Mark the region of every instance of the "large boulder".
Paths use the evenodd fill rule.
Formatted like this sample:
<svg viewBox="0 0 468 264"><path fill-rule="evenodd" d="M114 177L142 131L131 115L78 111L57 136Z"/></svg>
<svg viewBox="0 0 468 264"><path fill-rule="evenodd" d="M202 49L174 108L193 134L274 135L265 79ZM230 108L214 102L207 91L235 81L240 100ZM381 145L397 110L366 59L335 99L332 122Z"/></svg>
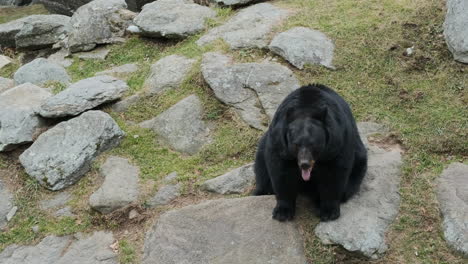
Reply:
<svg viewBox="0 0 468 264"><path fill-rule="evenodd" d="M71 19L71 24L72 28L66 45L71 52L85 51L93 49L99 44L103 44L114 43L122 41L122 37L129 21L126 21L123 14L119 11L127 7L125 0L95 0L80 7L73 15Z"/></svg>
<svg viewBox="0 0 468 264"><path fill-rule="evenodd" d="M0 46L11 47L26 48L35 49L49 47L58 42L66 37L70 29L70 18L62 15L34 15L22 18L6 23L0 25Z"/></svg>
<svg viewBox="0 0 468 264"><path fill-rule="evenodd" d="M209 134L210 130L207 125L202 119L203 113L202 103L196 95L192 95L187 97L153 119L145 121L139 124L141 127L151 129L173 148L178 151L191 155L197 153L202 147L210 142L211 138Z"/></svg>
<svg viewBox="0 0 468 264"><path fill-rule="evenodd" d="M40 105L53 94L37 86L27 83L8 90L0 95L0 151L7 151L11 150L19 145L32 142L34 138L48 123L40 117L37 113Z"/></svg>
<svg viewBox="0 0 468 264"><path fill-rule="evenodd" d="M118 145L125 133L120 129L115 121L106 113L99 111L89 111L79 116L68 121L62 122L42 134L20 157L20 161L29 175L39 181L40 184L51 190L60 190L77 182L90 168L93 161L97 155Z"/></svg>
<svg viewBox="0 0 468 264"><path fill-rule="evenodd" d="M456 250L467 257L468 257L468 179L468 165L460 163L451 163L442 173L438 180L437 191L437 196L439 203L441 212L443 216L443 229L445 238L448 244Z"/></svg>
<svg viewBox="0 0 468 264"><path fill-rule="evenodd" d="M273 31L274 27L281 23L282 20L288 16L289 12L267 3L260 3L244 9L228 21L223 25L213 28L196 42L200 46L205 45L220 38L224 40L229 45L231 49L248 48L264 48L268 46L270 33Z"/></svg>
<svg viewBox="0 0 468 264"><path fill-rule="evenodd" d="M30 83L38 85L42 85L48 82L53 81L60 82L64 84L69 84L71 79L64 67L57 64L51 62L46 59L42 58L38 58L24 65L17 70L14 75L14 79L16 84Z"/></svg>
<svg viewBox="0 0 468 264"><path fill-rule="evenodd" d="M294 76L293 72L286 67L276 63L265 62L259 63L234 63L230 57L219 53L210 52L204 54L201 67L203 76L205 80L213 90L217 98L224 103L233 107L245 122L255 128L260 129L266 129L269 120L271 120L278 106L287 95L300 86L299 82Z"/></svg>
<svg viewBox="0 0 468 264"><path fill-rule="evenodd" d="M15 36L16 47L23 49L39 49L52 47L56 43L66 38L70 30L70 17L62 15L37 15L32 18L25 21L20 31Z"/></svg>
<svg viewBox="0 0 468 264"><path fill-rule="evenodd" d="M61 237L53 236L46 236L41 242L36 245L27 246L11 245L4 249L0 254L0 263L5 264L85 264L118 264L118 254L113 251L110 246L114 243L114 238L112 232L97 231L90 235L78 234L71 236L65 236Z"/></svg>
<svg viewBox="0 0 468 264"><path fill-rule="evenodd" d="M70 16L75 12L75 10L81 6L86 4L92 1L93 0L33 0L32 3L35 4L42 4L49 12L59 14Z"/></svg>
<svg viewBox="0 0 468 264"><path fill-rule="evenodd" d="M91 207L96 210L104 214L108 214L118 209L137 201L138 197L138 186L139 168L130 164L129 160L111 155L100 168L100 172L105 178L104 182L100 188L90 196L89 201Z"/></svg>
<svg viewBox="0 0 468 264"><path fill-rule="evenodd" d="M303 27L296 27L281 33L276 36L269 45L269 49L273 52L279 55L288 61L297 68L303 69L305 64L318 65L322 65L328 68L334 69L332 64L334 48L334 44L326 35L319 31Z"/></svg>
<svg viewBox="0 0 468 264"><path fill-rule="evenodd" d="M467 28L468 20L468 1L464 0L447 0L447 12L444 24L444 34L447 45L449 49L452 53L455 60L465 63L468 63L468 26Z"/></svg>
<svg viewBox="0 0 468 264"><path fill-rule="evenodd" d="M149 77L145 81L143 86L146 92L150 94L158 94L166 90L171 89L178 88L186 78L196 60L187 58L183 56L177 55L170 55L159 60L151 66L151 71Z"/></svg>
<svg viewBox="0 0 468 264"><path fill-rule="evenodd" d="M0 230L6 226L7 222L7 216L14 206L13 201L13 194L8 190L6 186L2 181L0 178L0 226Z"/></svg>
<svg viewBox="0 0 468 264"><path fill-rule="evenodd" d="M377 258L388 249L385 239L386 233L391 224L397 216L400 202L399 187L401 172L402 161L400 152L397 148L387 151L371 145L369 151L368 170L358 194L347 202L341 205L341 216L336 220L328 222L320 222L315 229L315 234L326 244L338 244L343 246L347 250L353 252L358 252L370 258Z"/></svg>
<svg viewBox="0 0 468 264"><path fill-rule="evenodd" d="M135 25L141 30L140 34L150 37L183 38L196 34L205 29L205 20L216 16L216 12L207 7L198 5L188 0L159 0L145 5L142 11L134 20Z"/></svg>
<svg viewBox="0 0 468 264"><path fill-rule="evenodd" d="M50 118L55 117L72 116L77 115L87 110L92 109L104 103L114 101L122 97L129 87L125 82L113 77L104 75L81 80L71 85L63 91L47 99L42 105L40 109L40 114L41 116Z"/></svg>
<svg viewBox="0 0 468 264"><path fill-rule="evenodd" d="M300 264L306 263L301 235L293 222L281 223L271 218L271 210L274 206L276 200L271 196L262 196L231 199L222 199L209 201L170 211L160 216L157 222L146 235L142 264L172 264L189 263L193 264L214 263L236 264L241 263L277 263Z"/></svg>
<svg viewBox="0 0 468 264"><path fill-rule="evenodd" d="M0 94L14 87L15 87L14 82L14 80L6 78L0 77Z"/></svg>
<svg viewBox="0 0 468 264"><path fill-rule="evenodd" d="M254 185L255 179L255 174L253 168L253 164L249 164L244 166L240 167L225 174L209 180L202 184L201 188L208 191L217 193L222 194L238 194L246 192L250 188Z"/></svg>

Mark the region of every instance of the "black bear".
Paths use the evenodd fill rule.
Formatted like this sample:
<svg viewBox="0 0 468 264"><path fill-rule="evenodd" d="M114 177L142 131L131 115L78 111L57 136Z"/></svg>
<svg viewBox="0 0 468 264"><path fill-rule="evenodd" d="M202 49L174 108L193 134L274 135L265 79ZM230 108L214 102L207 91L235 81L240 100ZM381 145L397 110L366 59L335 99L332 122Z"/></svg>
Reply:
<svg viewBox="0 0 468 264"><path fill-rule="evenodd" d="M346 201L358 191L367 169L367 151L360 138L356 124L350 108L346 101L331 89L323 85L315 84L301 87L289 94L279 106L267 131L261 139L257 150L255 163L256 185L253 195L262 195L275 194L277 203L273 211L273 218L280 221L291 220L295 214L296 199L298 192L303 191L313 197L320 211L320 219L324 221L335 220L340 216L340 203Z"/></svg>

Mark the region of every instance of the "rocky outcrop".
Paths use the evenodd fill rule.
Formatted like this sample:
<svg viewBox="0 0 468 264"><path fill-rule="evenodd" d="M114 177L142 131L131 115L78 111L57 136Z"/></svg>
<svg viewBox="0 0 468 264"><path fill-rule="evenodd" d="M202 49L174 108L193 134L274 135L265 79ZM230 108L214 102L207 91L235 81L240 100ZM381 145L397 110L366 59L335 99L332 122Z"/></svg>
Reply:
<svg viewBox="0 0 468 264"><path fill-rule="evenodd" d="M464 0L447 0L447 12L444 24L444 34L447 45L450 51L452 52L454 59L463 63L468 63L468 27L466 26L468 23L468 1Z"/></svg>

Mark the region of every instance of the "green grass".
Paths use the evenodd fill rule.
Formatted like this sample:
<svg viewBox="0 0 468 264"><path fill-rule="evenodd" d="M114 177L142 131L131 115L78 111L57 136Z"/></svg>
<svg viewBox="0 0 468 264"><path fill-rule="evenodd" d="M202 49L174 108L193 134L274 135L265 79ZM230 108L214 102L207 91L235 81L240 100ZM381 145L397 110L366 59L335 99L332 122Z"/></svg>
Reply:
<svg viewBox="0 0 468 264"><path fill-rule="evenodd" d="M0 10L0 24L5 23L24 17L31 15L42 14L48 14L48 11L41 5L35 4L37 5L32 5L28 6L12 8L10 7L1 7Z"/></svg>
<svg viewBox="0 0 468 264"><path fill-rule="evenodd" d="M444 16L444 3L439 0L365 0L361 1L343 0L277 0L271 2L289 9L294 13L276 31L282 31L297 26L305 26L322 31L334 40L336 46L334 62L337 70L333 71L317 66L309 66L301 71L290 67L303 84L317 82L332 86L349 102L358 121L376 121L392 129L392 136L402 143L404 163L400 190L401 206L398 217L392 225L387 238L390 250L381 260L371 261L349 253L339 247L323 245L313 233L318 219L307 213L300 222L304 233L306 254L311 263L464 263L462 258L450 250L443 238L440 213L435 195L435 181L445 166L454 161L467 162L468 150L467 134L468 128L467 66L453 61L441 35ZM129 95L140 91L153 63L167 55L180 54L198 61L183 84L176 89L166 91L159 95L145 98L124 113L114 113L107 109L127 135L120 145L108 153L129 158L140 167L143 184L157 181L175 170L186 187L197 188L199 183L239 166L253 161L256 143L262 133L247 126L229 109L217 100L201 76L199 63L204 52L218 50L231 53L237 62L261 61L265 56L275 56L266 50L248 50L228 51L226 44L220 41L205 47L199 47L194 43L202 34L178 42L131 37L126 43L110 46L110 54L105 61L74 59L74 63L67 69L74 81L93 76L97 72L128 63L137 63L140 69L128 77ZM49 193L23 175L18 180L19 187L17 199L20 209L6 232L0 233L0 248L13 243L29 243L50 234L66 234L106 227L105 223L96 223L96 213L90 212L86 202L97 183L95 178L101 158L89 174L73 187L71 205L79 215L78 219L65 218L58 220L38 209L36 202ZM212 125L213 142L194 156L181 155L164 145L152 131L137 127L137 123L154 117L191 94L196 94L204 104L204 120ZM138 263L139 250L130 239L119 240L121 263ZM232 9L217 8L217 19L207 20L207 28L217 27L236 13ZM0 71L0 76L11 77L19 65L15 64ZM13 164L8 157L0 155L0 168L5 168ZM414 56L403 56L404 49L415 46ZM39 234L33 234L31 227L37 224L41 227ZM52 86L55 93L64 88ZM279 63L289 64L278 57Z"/></svg>

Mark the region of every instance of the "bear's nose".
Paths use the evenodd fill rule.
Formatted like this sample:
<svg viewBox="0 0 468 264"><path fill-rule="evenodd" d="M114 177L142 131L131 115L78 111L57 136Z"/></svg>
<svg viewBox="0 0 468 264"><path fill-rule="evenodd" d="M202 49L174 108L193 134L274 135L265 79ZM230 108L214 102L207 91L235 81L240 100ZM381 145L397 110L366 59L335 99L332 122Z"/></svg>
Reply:
<svg viewBox="0 0 468 264"><path fill-rule="evenodd" d="M301 169L306 170L310 168L311 166L309 162L305 161L301 161L299 166L300 166Z"/></svg>

